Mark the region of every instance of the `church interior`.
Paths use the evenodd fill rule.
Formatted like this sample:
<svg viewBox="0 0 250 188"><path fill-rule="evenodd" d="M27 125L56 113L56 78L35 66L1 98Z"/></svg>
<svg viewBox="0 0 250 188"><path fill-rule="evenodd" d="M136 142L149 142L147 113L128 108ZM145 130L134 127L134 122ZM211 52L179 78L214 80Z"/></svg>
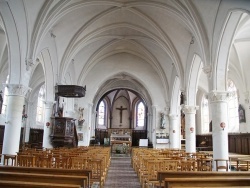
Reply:
<svg viewBox="0 0 250 188"><path fill-rule="evenodd" d="M0 164L0 174L7 179L0 179L0 187L18 187L21 181L29 182L22 187L46 187L52 186L45 174L55 174L54 186L63 187L143 187L181 187L181 179L190 187L194 183L201 187L210 183L212 187L240 186L247 187L250 183L249 175L250 165L250 80L247 73L250 68L250 1L246 0L126 0L0 0ZM129 184L132 177L125 183L116 186L109 182L109 169L114 169L113 165L118 165L122 159L130 161L121 167L131 166L139 185ZM31 182L24 175L30 167L34 168L32 179L41 179L35 174L44 172L44 179L39 182ZM78 177L77 173L81 173L81 185L69 185L73 174ZM197 171L205 176L197 178L195 174L185 174L184 171ZM161 171L178 171L181 178L176 181L177 174L159 173ZM24 167L12 172L7 166ZM17 172L21 172L23 176L17 178ZM224 180L229 175L232 182ZM216 175L208 171L219 171ZM69 176L62 181L62 175Z"/></svg>

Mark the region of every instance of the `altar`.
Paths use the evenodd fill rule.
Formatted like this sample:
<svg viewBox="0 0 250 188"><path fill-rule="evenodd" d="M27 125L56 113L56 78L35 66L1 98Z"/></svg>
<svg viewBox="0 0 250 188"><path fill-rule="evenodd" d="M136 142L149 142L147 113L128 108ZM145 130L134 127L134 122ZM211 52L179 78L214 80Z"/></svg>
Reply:
<svg viewBox="0 0 250 188"><path fill-rule="evenodd" d="M124 132L120 130L118 132L114 131L115 132L111 132L110 137L111 152L114 153L124 153L126 154L130 152L130 149L132 144L131 140L131 136L130 132Z"/></svg>

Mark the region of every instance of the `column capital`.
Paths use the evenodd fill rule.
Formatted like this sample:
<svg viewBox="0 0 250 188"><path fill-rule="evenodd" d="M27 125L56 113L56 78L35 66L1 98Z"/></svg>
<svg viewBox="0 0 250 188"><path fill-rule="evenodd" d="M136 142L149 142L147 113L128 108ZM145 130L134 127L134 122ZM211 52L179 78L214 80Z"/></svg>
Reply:
<svg viewBox="0 0 250 188"><path fill-rule="evenodd" d="M195 114L196 112L197 109L198 111L199 107L197 106L191 106L185 105L184 107L183 105L183 110L185 114Z"/></svg>
<svg viewBox="0 0 250 188"><path fill-rule="evenodd" d="M5 84L5 86L8 90L8 95L11 96L21 96L25 97L26 94L31 91L31 88L28 87L20 84Z"/></svg>
<svg viewBox="0 0 250 188"><path fill-rule="evenodd" d="M226 102L233 96L235 95L235 92L225 91L212 91L208 94L208 98L210 102L224 102L222 101Z"/></svg>

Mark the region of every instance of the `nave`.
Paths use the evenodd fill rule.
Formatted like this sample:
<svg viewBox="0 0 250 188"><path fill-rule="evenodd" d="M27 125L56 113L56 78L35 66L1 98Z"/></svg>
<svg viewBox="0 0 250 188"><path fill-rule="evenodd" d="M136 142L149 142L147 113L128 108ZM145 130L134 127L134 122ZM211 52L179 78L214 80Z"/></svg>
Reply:
<svg viewBox="0 0 250 188"><path fill-rule="evenodd" d="M230 154L229 159L213 159L213 152L202 152L188 153L183 150L171 149L132 148L131 157L113 153L111 153L111 147L94 146L96 147L60 148L46 150L26 149L17 153L17 155L3 155L0 168L0 187L23 187L42 187L47 188L70 187L113 188L140 187L144 188L159 187L182 187L185 183L185 186L190 188L196 185L196 187L221 187L235 188L235 186L245 187L249 187L250 183L250 164L250 155Z"/></svg>

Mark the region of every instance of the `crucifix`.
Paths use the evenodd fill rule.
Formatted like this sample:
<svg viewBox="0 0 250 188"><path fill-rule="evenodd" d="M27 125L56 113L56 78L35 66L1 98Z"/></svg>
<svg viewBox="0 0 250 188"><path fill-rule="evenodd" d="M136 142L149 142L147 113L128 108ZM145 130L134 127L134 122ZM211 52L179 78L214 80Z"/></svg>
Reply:
<svg viewBox="0 0 250 188"><path fill-rule="evenodd" d="M122 123L122 112L123 110L127 110L127 108L123 108L122 106L119 108L115 108L118 110L120 110L120 123Z"/></svg>

